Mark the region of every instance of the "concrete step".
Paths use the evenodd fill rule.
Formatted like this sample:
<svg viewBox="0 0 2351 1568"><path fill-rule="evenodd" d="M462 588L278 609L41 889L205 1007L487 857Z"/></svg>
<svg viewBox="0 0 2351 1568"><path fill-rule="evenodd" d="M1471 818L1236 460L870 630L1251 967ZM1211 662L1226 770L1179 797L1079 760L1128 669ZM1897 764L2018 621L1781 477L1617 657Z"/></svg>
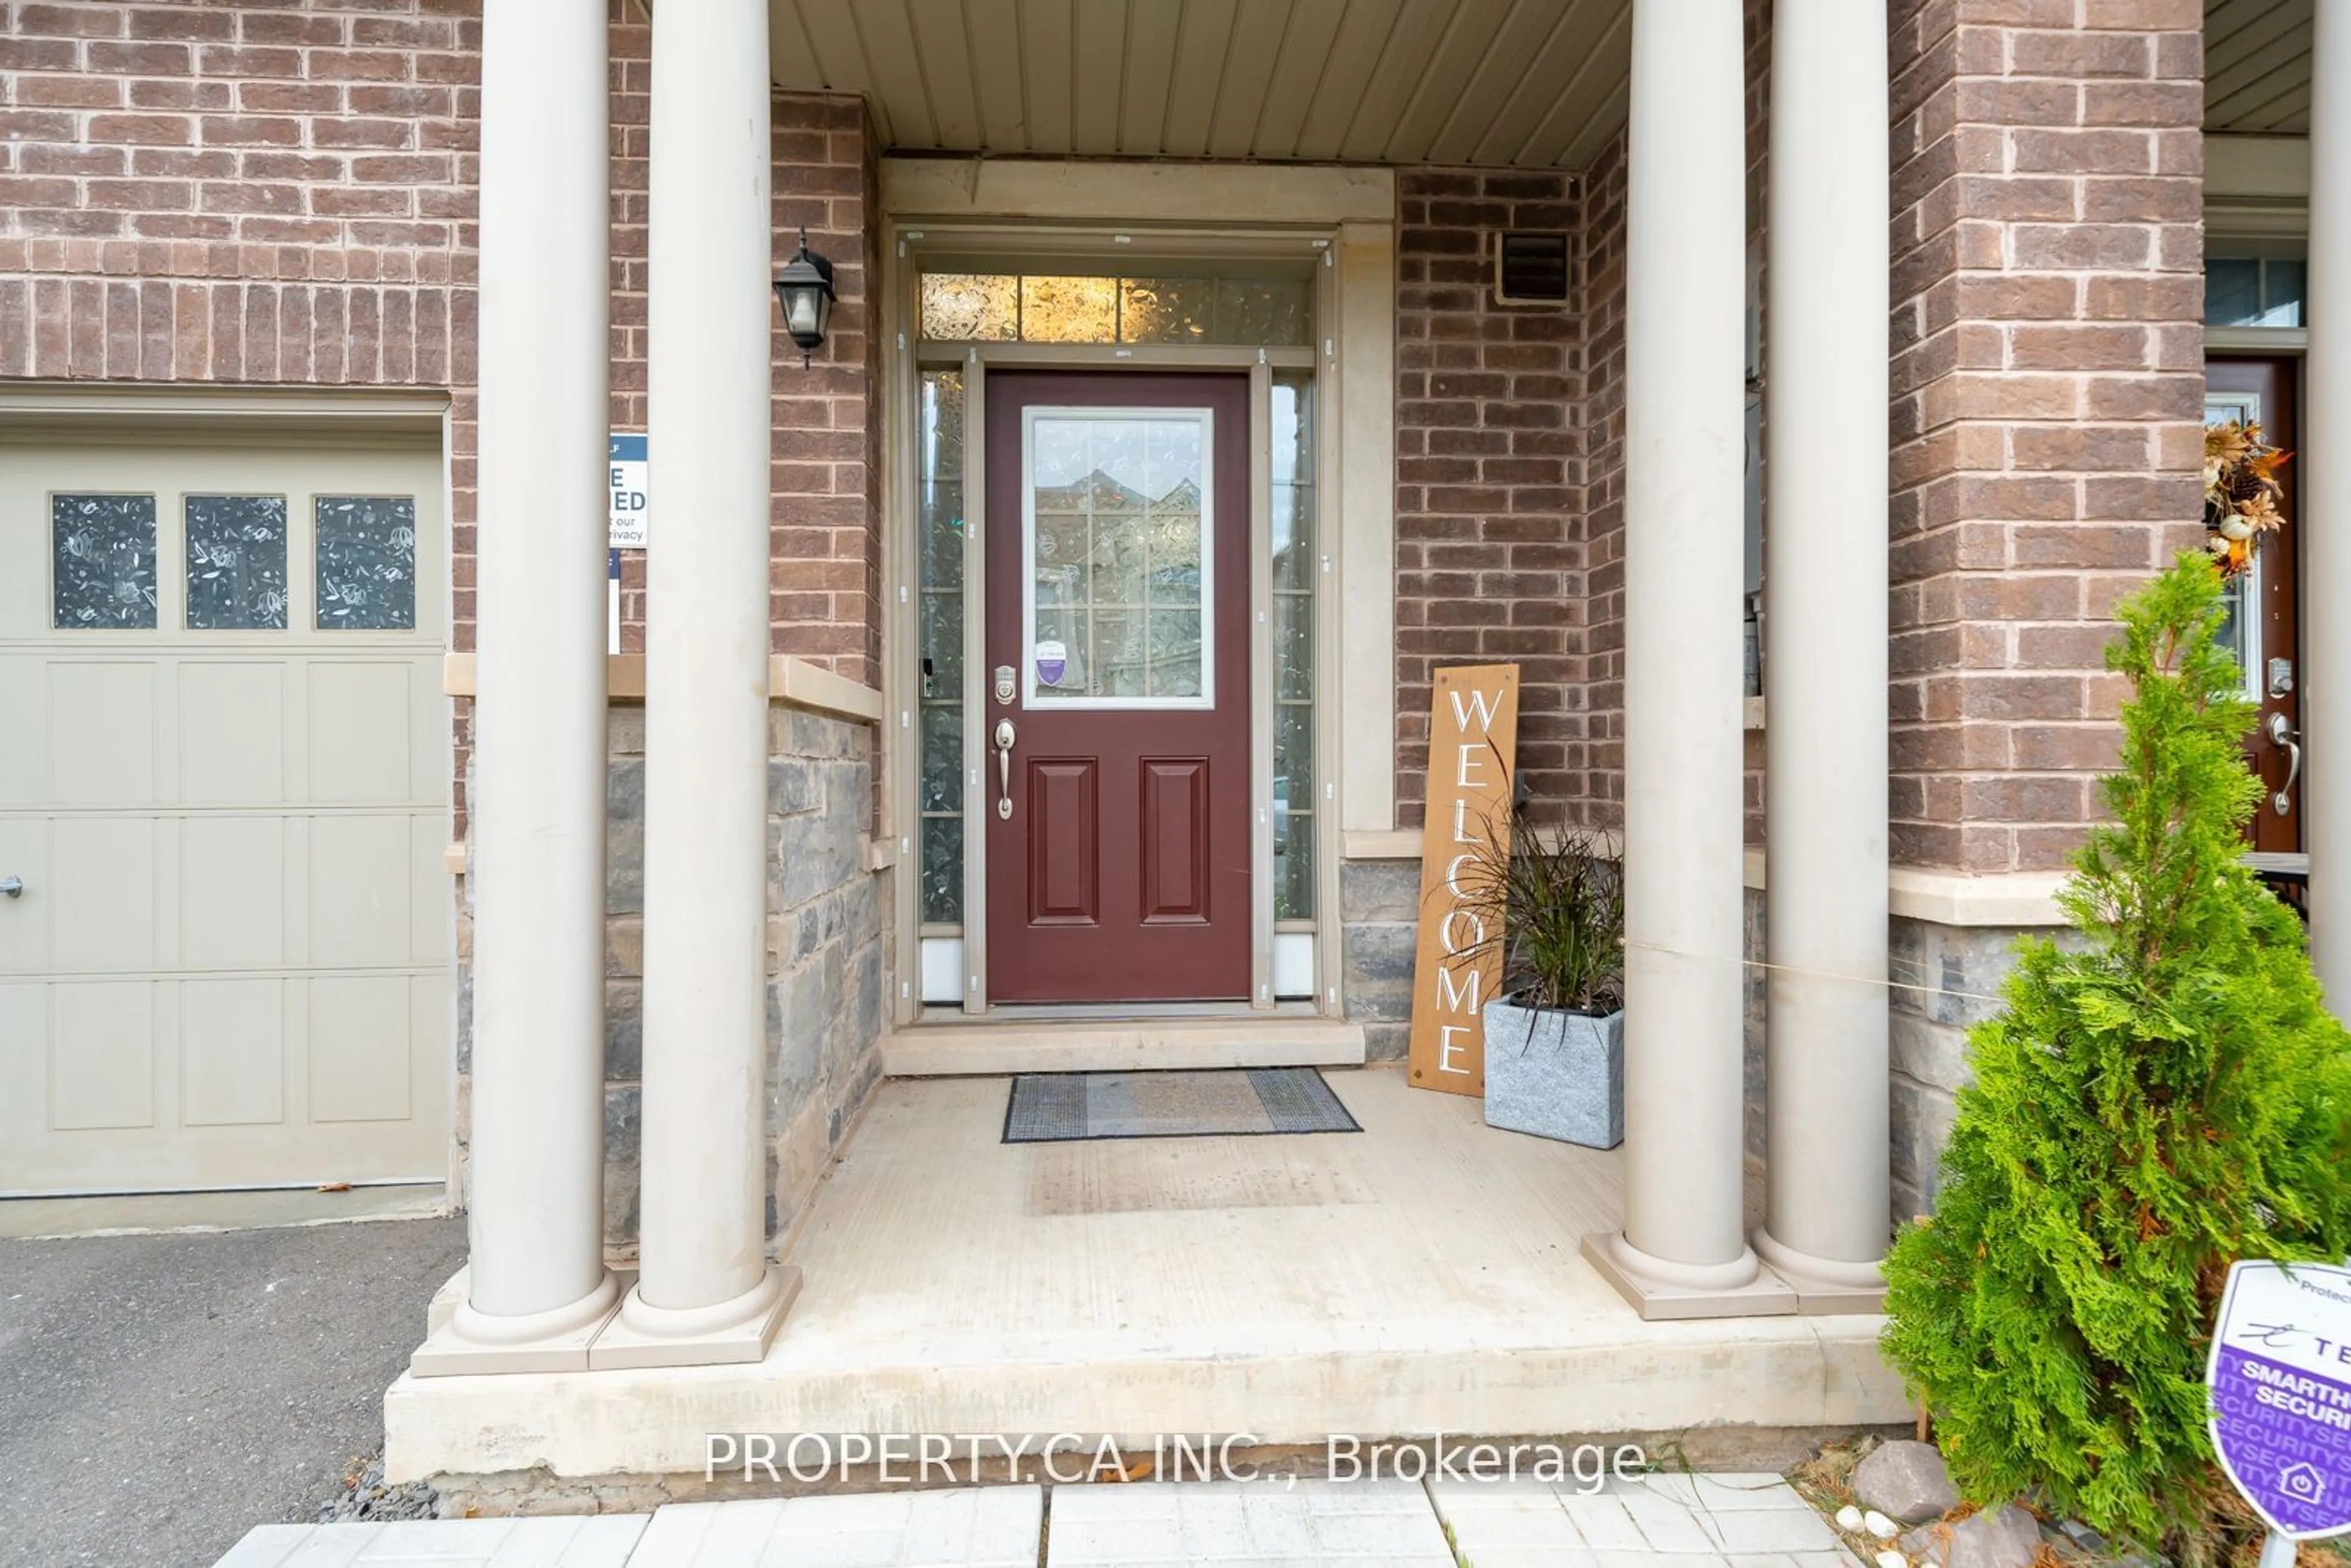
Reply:
<svg viewBox="0 0 2351 1568"><path fill-rule="evenodd" d="M893 1078L1071 1071L1359 1065L1365 1060L1364 1034L1361 1024L1317 1017L1274 1015L1250 1018L1169 1018L995 1019L914 1024L886 1037L882 1045L883 1071Z"/></svg>

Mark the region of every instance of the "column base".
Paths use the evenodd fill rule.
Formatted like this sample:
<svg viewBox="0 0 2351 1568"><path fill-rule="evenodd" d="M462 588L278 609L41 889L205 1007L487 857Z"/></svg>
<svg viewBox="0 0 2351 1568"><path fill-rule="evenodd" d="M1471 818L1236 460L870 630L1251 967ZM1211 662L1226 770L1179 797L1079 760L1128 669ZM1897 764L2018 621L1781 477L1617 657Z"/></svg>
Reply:
<svg viewBox="0 0 2351 1568"><path fill-rule="evenodd" d="M1798 1310L1802 1315L1871 1314L1882 1312L1886 1287L1880 1260L1861 1263L1816 1257L1779 1243L1760 1227L1750 1238L1755 1253L1798 1294Z"/></svg>
<svg viewBox="0 0 2351 1568"><path fill-rule="evenodd" d="M1620 1232L1587 1234L1581 1242L1582 1256L1647 1321L1794 1315L1799 1310L1797 1294L1770 1271L1760 1267L1752 1252L1742 1249L1741 1259L1716 1268L1698 1268L1656 1258L1633 1246Z"/></svg>
<svg viewBox="0 0 2351 1568"><path fill-rule="evenodd" d="M591 1344L614 1319L622 1303L622 1282L607 1270L596 1288L576 1302L544 1312L517 1316L483 1313L469 1300L459 1302L445 1324L432 1333L411 1358L410 1372L416 1376L429 1376L587 1371Z"/></svg>
<svg viewBox="0 0 2351 1568"><path fill-rule="evenodd" d="M800 1290L801 1275L797 1266L770 1264L758 1284L733 1300L705 1308L666 1310L644 1301L641 1286L631 1290L617 1314L591 1346L587 1364L591 1371L747 1364L762 1361L777 1331Z"/></svg>

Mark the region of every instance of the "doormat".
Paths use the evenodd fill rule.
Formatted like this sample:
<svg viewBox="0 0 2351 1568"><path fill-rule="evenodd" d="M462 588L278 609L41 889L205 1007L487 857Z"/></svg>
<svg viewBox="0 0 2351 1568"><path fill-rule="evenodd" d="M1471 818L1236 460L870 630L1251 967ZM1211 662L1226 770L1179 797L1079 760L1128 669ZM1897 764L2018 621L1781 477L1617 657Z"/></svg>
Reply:
<svg viewBox="0 0 2351 1568"><path fill-rule="evenodd" d="M1006 1144L1139 1138L1362 1132L1317 1069L1295 1068L1020 1074L1012 1081L1002 1141Z"/></svg>

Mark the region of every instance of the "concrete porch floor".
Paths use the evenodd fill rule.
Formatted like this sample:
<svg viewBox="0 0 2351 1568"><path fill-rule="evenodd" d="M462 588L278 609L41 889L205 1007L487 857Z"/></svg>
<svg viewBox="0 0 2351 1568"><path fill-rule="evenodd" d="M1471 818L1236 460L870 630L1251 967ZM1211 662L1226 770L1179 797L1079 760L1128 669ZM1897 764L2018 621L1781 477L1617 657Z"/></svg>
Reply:
<svg viewBox="0 0 2351 1568"><path fill-rule="evenodd" d="M1818 1428L1901 1421L1908 1413L1897 1378L1878 1358L1874 1315L1644 1322L1577 1254L1579 1238L1618 1223L1619 1157L1485 1128L1477 1101L1410 1089L1398 1071L1367 1070L1328 1074L1364 1133L1001 1145L1008 1079L893 1080L883 1084L791 1249L806 1285L768 1355L756 1365L397 1380L385 1396L391 1479L549 1470L557 1478L700 1473L706 1433L1248 1434L1262 1445L1319 1445L1332 1432L1377 1437L1669 1433L1695 1427Z"/></svg>

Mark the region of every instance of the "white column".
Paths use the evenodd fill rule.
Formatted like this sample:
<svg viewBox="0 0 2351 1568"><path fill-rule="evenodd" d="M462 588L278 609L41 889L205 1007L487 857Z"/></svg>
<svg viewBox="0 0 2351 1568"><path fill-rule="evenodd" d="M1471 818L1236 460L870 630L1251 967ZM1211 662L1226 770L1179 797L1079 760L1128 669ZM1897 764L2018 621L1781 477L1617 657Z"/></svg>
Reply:
<svg viewBox="0 0 2351 1568"><path fill-rule="evenodd" d="M606 816L605 562L609 177L606 16L601 0L490 0L484 15L480 174L476 653L471 884L474 907L468 1297L413 1361L417 1374L585 1369L590 1342L618 1302L601 1252L604 915Z"/></svg>
<svg viewBox="0 0 2351 1568"><path fill-rule="evenodd" d="M1743 44L1740 8L1719 0L1635 0L1632 50L1626 302L1625 610L1626 1126L1624 1231L1586 1240L1585 1255L1650 1317L1789 1311L1793 1297L1759 1280L1742 1218L1742 813L1745 169Z"/></svg>
<svg viewBox="0 0 2351 1568"><path fill-rule="evenodd" d="M596 1367L751 1361L762 1356L798 1279L764 1260L769 455L772 296L768 50L766 5L731 1L656 6L653 26L650 123L648 390L649 489L664 521L648 553L645 883L640 1280L590 1357Z"/></svg>
<svg viewBox="0 0 2351 1568"><path fill-rule="evenodd" d="M1887 788L1888 375L1889 247L1887 41L1885 9L1838 0L1779 0L1772 17L1767 281L1766 527L1768 1210L1755 1248L1799 1292L1806 1311L1876 1310L1889 1227Z"/></svg>
<svg viewBox="0 0 2351 1568"><path fill-rule="evenodd" d="M2303 796L2304 846L2311 855L2310 929L2313 956L2329 1008L2339 1016L2351 1016L2351 618L2341 612L2351 600L2351 19L2340 4L2318 6L2314 26L2307 296L2309 329L2301 453L2301 515L2288 525L2298 528L2304 601L2312 611L2302 619L2301 716L2306 760Z"/></svg>

